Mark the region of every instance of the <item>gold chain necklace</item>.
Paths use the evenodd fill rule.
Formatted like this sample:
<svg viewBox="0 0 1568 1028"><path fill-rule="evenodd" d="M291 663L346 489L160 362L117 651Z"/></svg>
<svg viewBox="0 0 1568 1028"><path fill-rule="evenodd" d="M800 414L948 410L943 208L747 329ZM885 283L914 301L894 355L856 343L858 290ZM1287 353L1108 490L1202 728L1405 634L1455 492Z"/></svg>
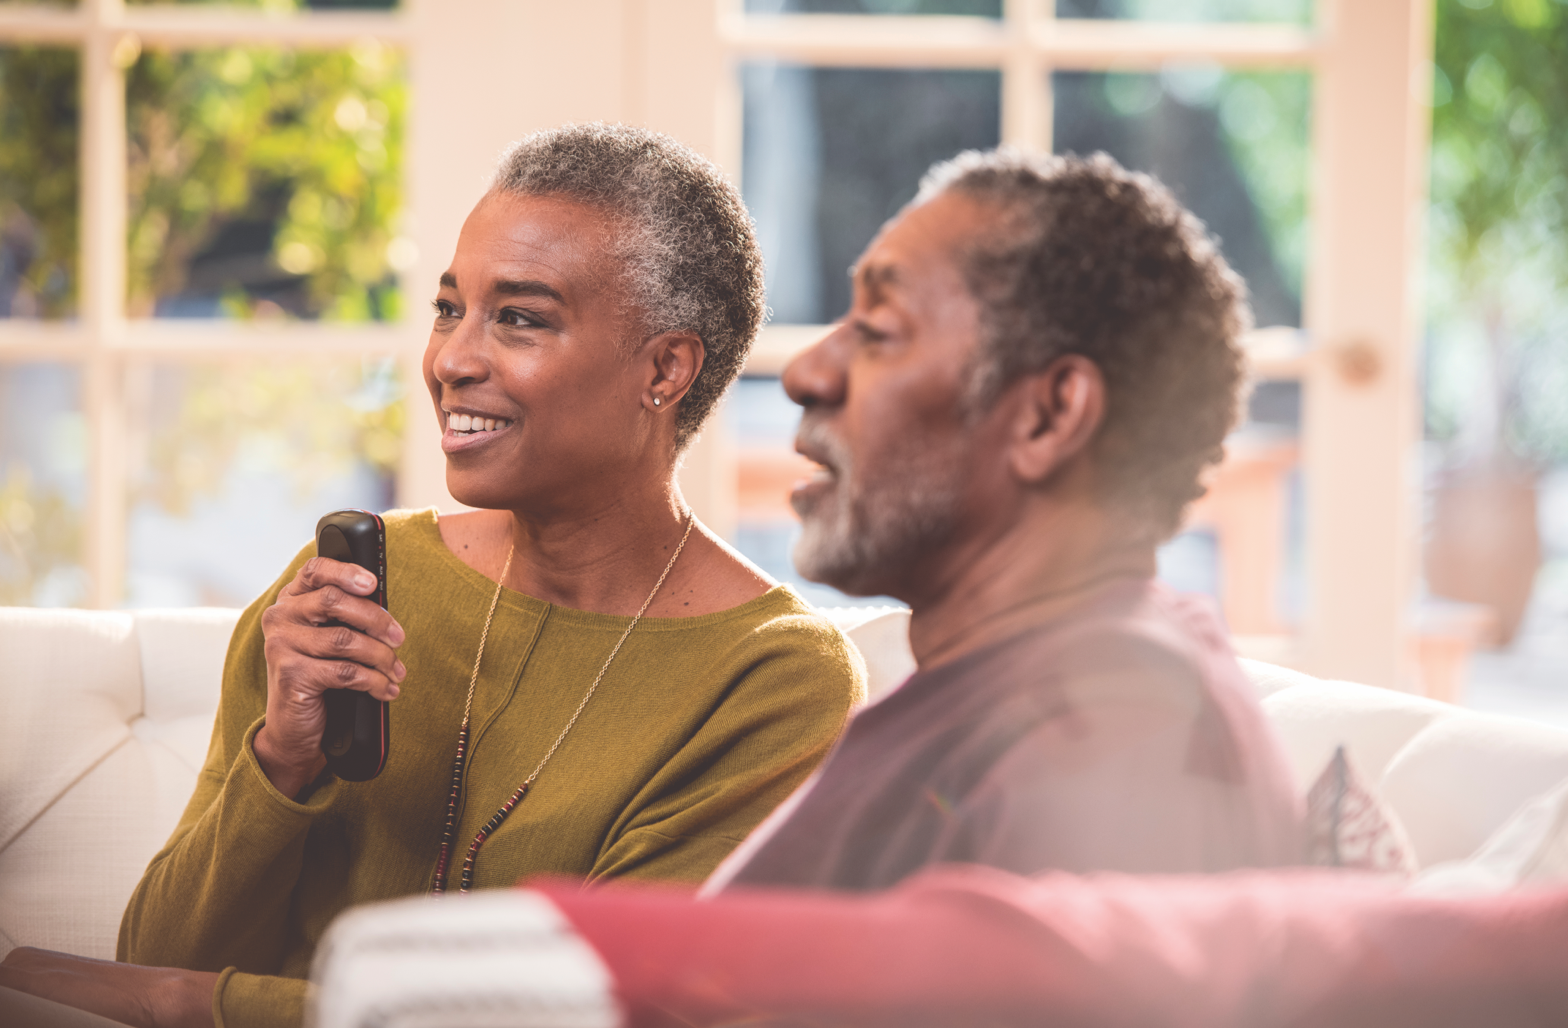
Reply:
<svg viewBox="0 0 1568 1028"><path fill-rule="evenodd" d="M571 716L549 749L528 777L486 823L470 844L462 867L459 891L466 894L470 891L478 851L489 836L495 832L521 800L577 722L627 639L655 598L682 552L696 519L688 513L685 530L678 546L645 601L629 623ZM470 713L488 632L515 553L515 541L510 550L487 613L468 689L453 770L453 781L432 893L444 893L447 888L448 868L456 831L457 807L460 796L470 729Z"/></svg>

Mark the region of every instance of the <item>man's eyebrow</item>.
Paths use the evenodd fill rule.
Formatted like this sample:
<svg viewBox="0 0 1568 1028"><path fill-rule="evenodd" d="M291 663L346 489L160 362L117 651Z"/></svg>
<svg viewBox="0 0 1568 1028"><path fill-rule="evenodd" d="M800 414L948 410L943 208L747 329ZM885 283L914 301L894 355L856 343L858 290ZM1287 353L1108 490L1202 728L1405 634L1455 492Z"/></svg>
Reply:
<svg viewBox="0 0 1568 1028"><path fill-rule="evenodd" d="M857 282L862 288L874 294L880 293L884 288L900 285L900 274L896 264L866 264L853 266L850 270L852 280Z"/></svg>
<svg viewBox="0 0 1568 1028"><path fill-rule="evenodd" d="M513 297L543 297L564 304L564 299L558 291L546 283L536 280L502 280L495 283L493 289L497 295Z"/></svg>

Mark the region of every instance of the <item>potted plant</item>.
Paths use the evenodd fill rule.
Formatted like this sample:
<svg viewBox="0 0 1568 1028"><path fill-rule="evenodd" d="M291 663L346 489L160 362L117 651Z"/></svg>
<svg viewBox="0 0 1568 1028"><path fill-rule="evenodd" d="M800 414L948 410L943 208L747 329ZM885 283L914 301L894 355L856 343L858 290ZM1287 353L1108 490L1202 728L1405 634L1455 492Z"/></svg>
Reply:
<svg viewBox="0 0 1568 1028"><path fill-rule="evenodd" d="M1568 421L1562 400L1568 381L1568 105L1568 7L1557 0L1439 0L1434 74L1427 430L1443 456L1435 470L1425 564L1429 590L1439 596L1487 605L1496 614L1499 644L1510 642L1524 614L1540 558L1534 483L1543 464L1568 457Z"/></svg>

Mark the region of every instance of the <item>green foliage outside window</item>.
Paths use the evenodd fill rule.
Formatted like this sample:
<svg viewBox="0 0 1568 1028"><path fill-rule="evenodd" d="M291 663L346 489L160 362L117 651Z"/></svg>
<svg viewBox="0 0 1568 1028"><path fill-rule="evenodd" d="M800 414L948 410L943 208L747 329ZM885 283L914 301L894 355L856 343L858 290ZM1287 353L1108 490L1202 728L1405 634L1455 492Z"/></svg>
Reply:
<svg viewBox="0 0 1568 1028"><path fill-rule="evenodd" d="M34 604L41 585L60 573L70 575L81 549L82 521L80 515L57 490L38 488L28 467L19 461L0 469L0 606L25 606Z"/></svg>
<svg viewBox="0 0 1568 1028"><path fill-rule="evenodd" d="M193 499L218 493L236 460L282 473L302 499L331 480L347 475L356 460L389 477L400 456L405 407L394 359L312 359L189 367L172 382L174 399L169 412L154 410L147 466L135 485L132 501L151 501L175 516L188 516Z"/></svg>
<svg viewBox="0 0 1568 1028"><path fill-rule="evenodd" d="M1434 64L1429 285L1431 375L1428 391L1428 426L1434 436L1455 442L1463 460L1511 458L1568 460L1568 321L1568 4L1561 0L1439 0Z"/></svg>
<svg viewBox="0 0 1568 1028"><path fill-rule="evenodd" d="M0 310L0 314L62 318L75 313L78 239L78 189L79 55L74 51L51 47L0 48L0 235L4 240L6 259L24 265L7 271L17 277L8 310Z"/></svg>
<svg viewBox="0 0 1568 1028"><path fill-rule="evenodd" d="M403 116L406 96L400 56L369 40L348 51L315 52L249 48L142 55L127 72L130 196L128 302L132 315L150 315L158 298L177 294L186 284L190 263L226 220L247 217L274 223L271 258L282 274L302 277L307 286L301 314L347 320L398 317L400 307L393 273L406 261L411 244L398 236ZM227 312L243 317L273 310L242 288L231 288L225 298Z"/></svg>
<svg viewBox="0 0 1568 1028"><path fill-rule="evenodd" d="M214 248L235 225L259 226L267 236L256 253L227 258L218 311L231 318L317 318L346 321L395 320L403 309L395 274L413 261L413 244L400 235L405 79L402 55L371 40L338 51L245 47L125 55L128 178L127 311L133 318L158 314L159 302L211 284ZM148 500L178 515L189 511L193 498L219 490L230 463L240 454L273 461L303 494L360 460L385 477L396 468L402 430L401 388L392 362L259 362L191 367L178 394L150 427L148 464L131 488L131 501ZM7 315L59 319L76 315L79 272L79 55L68 48L0 47L0 227L17 281ZM81 514L57 494L44 495L25 467L13 466L0 483L0 560L14 567L0 578L0 603L28 603L48 569L80 560ZM295 0L260 0L248 5L292 9Z"/></svg>

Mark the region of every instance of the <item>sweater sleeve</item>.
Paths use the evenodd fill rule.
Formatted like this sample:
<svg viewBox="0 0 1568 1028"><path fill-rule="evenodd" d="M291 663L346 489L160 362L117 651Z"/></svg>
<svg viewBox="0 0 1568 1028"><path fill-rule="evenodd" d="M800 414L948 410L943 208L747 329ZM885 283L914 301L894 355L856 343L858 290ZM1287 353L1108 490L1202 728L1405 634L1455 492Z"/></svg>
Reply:
<svg viewBox="0 0 1568 1028"><path fill-rule="evenodd" d="M741 657L733 686L680 751L654 777L618 821L592 871L589 880L620 878L700 882L818 766L841 732L850 710L864 699L865 671L862 657L837 630L817 619L790 617L768 626Z"/></svg>
<svg viewBox="0 0 1568 1028"><path fill-rule="evenodd" d="M214 971L235 967L246 973L224 976L225 991L275 995L263 1008L298 1011L303 1000L303 982L254 978L277 971L283 952L307 831L318 813L330 804L337 782L328 776L299 803L278 793L262 771L253 751L253 739L265 716L267 674L259 619L314 549L307 546L275 583L243 613L230 640L212 741L195 790L168 843L152 860L132 895L121 923L116 957L123 962ZM251 1023L291 1023L228 1017L215 1010L228 1028Z"/></svg>

